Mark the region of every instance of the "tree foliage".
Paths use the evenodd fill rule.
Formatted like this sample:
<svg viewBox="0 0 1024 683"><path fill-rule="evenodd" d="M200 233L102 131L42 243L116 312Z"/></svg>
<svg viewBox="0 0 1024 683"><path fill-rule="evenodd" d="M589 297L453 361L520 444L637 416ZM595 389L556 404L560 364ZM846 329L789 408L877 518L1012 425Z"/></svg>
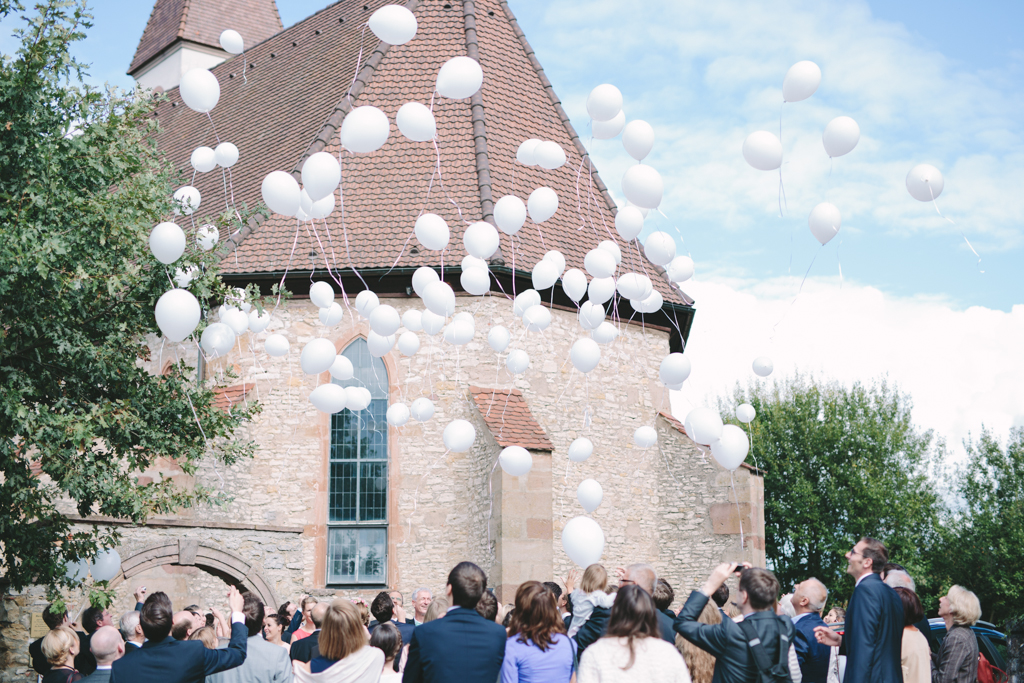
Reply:
<svg viewBox="0 0 1024 683"><path fill-rule="evenodd" d="M196 384L195 374L181 361L165 376L150 375L142 366L151 353L145 338L157 332L153 310L158 297L171 286L172 271L155 260L148 248L148 233L157 222L173 219L170 199L174 177L154 146L154 101L146 95L96 91L80 85L82 66L70 56L70 44L82 37L90 19L83 6L63 0L40 3L18 34L22 45L15 55L5 55L0 69L0 473L0 531L3 579L15 590L29 584L66 585L65 564L117 543L115 530L73 526L61 510L73 509L80 515L96 514L143 522L148 516L215 499L215 491L201 486L186 491L167 479L140 484L139 477L159 457L171 458L190 475L207 456L227 464L252 453L252 444L231 439L238 425L259 408L254 403L225 412L214 407L211 386ZM191 249L175 266L193 265L201 271L189 287L204 304L221 303L229 292L217 275L216 256ZM22 9L0 0L0 12ZM212 222L232 220L227 213ZM183 226L191 238L194 225Z"/></svg>

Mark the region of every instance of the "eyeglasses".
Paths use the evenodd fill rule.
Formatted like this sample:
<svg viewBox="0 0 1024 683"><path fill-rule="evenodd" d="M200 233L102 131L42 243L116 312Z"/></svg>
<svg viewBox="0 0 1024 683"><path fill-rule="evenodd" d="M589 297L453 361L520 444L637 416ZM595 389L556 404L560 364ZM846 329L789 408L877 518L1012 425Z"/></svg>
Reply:
<svg viewBox="0 0 1024 683"><path fill-rule="evenodd" d="M624 578L620 579L620 584L631 584L635 585L636 583L635 581L630 579Z"/></svg>
<svg viewBox="0 0 1024 683"><path fill-rule="evenodd" d="M863 558L863 554L857 551L856 550L854 546L849 552L850 555L861 555Z"/></svg>

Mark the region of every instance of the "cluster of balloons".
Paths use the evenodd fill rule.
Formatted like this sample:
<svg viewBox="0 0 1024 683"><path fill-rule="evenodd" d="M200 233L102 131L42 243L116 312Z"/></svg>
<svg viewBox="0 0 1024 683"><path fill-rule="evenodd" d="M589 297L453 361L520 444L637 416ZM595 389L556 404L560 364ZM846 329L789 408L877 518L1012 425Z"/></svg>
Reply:
<svg viewBox="0 0 1024 683"><path fill-rule="evenodd" d="M91 562L84 560L67 563L65 567L66 576L73 584L79 584L91 574L94 581L99 582L109 581L118 575L121 565L121 558L115 549L106 549L100 551Z"/></svg>

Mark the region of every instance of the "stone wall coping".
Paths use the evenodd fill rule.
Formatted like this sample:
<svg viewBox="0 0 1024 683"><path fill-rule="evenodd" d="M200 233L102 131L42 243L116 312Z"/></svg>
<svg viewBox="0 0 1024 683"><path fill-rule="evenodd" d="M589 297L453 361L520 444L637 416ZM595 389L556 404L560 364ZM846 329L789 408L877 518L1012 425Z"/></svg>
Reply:
<svg viewBox="0 0 1024 683"><path fill-rule="evenodd" d="M160 528L169 527L198 528L232 530L246 530L266 532L300 534L304 533L304 527L297 525L268 525L244 523L196 521L168 518L151 518L141 524L128 520L104 516L82 516L75 514L69 514L65 516L72 522L130 526L142 527L141 526Z"/></svg>

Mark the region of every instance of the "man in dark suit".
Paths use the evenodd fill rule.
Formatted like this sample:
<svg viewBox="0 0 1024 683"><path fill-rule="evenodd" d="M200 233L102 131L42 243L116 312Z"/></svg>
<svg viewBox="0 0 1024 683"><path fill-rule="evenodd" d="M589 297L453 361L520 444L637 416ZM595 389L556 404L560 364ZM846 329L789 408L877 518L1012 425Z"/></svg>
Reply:
<svg viewBox="0 0 1024 683"><path fill-rule="evenodd" d="M319 656L318 642L321 626L330 605L327 601L315 603L310 613L310 617L313 622L315 629L313 633L306 637L292 642L289 651L291 660L296 660L309 663L314 657Z"/></svg>
<svg viewBox="0 0 1024 683"><path fill-rule="evenodd" d="M818 642L814 634L814 629L818 626L826 626L820 615L827 601L828 590L818 579L810 578L795 587L791 603L796 613L793 622L795 630L794 642L802 676L803 683L826 683L831 652L831 648Z"/></svg>
<svg viewBox="0 0 1024 683"><path fill-rule="evenodd" d="M393 598L388 592L380 592L375 598L371 604L370 609L371 614L375 619L377 623L371 623L369 627L371 634L379 624L389 622L394 624L398 629L402 637L402 643L410 643L415 626L402 622L395 618Z"/></svg>
<svg viewBox="0 0 1024 683"><path fill-rule="evenodd" d="M757 667L748 646L748 640L740 625L726 617L718 624L702 624L698 620L710 597L739 568L736 563L719 565L708 578L702 589L691 593L675 621L674 628L685 639L716 657L713 683L746 683L757 680ZM743 621L751 624L773 667L780 661L780 647L785 649L784 656L791 648L793 626L788 617L778 617L773 610L779 591L779 582L769 570L758 568L744 568L740 576L737 605L743 615Z"/></svg>
<svg viewBox="0 0 1024 683"><path fill-rule="evenodd" d="M102 626L91 635L90 642L91 650L97 664L94 672L83 679L80 683L109 683L113 662L121 658L125 652L125 644L118 630L111 626Z"/></svg>
<svg viewBox="0 0 1024 683"><path fill-rule="evenodd" d="M818 643L840 647L840 653L847 656L845 683L902 683L901 655L903 628L903 611L901 597L878 576L888 559L888 552L880 541L865 536L846 555L848 562L847 572L857 581L846 612L845 633L842 637L824 625L814 629Z"/></svg>
<svg viewBox="0 0 1024 683"><path fill-rule="evenodd" d="M139 650L114 662L110 679L111 683L134 683L138 681L159 681L163 683L202 683L208 675L241 665L246 659L248 632L244 622L243 597L233 585L227 594L231 613L231 639L226 649L208 649L199 641L177 641L170 637L174 614L170 600L165 593L157 592L147 598L140 615L140 622L147 641Z"/></svg>
<svg viewBox="0 0 1024 683"><path fill-rule="evenodd" d="M415 628L412 635L403 681L407 683L494 683L498 678L505 653L506 631L501 625L486 620L477 613L475 607L486 587L487 577L478 566L470 562L461 562L449 572L446 594L452 606L444 617Z"/></svg>

